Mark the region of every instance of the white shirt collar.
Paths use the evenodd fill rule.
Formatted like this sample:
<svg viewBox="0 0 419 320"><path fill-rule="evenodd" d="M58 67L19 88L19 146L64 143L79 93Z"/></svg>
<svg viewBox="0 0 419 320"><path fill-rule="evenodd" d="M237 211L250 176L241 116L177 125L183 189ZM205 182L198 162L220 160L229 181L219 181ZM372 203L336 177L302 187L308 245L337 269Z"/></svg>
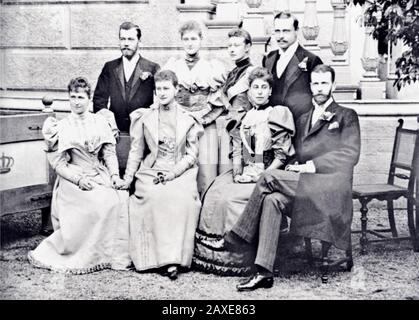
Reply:
<svg viewBox="0 0 419 320"><path fill-rule="evenodd" d="M295 42L288 47L285 51L281 48L279 46L278 50L281 55L285 53L286 52L292 53L293 56L295 52L296 51L299 44L298 40L295 41Z"/></svg>
<svg viewBox="0 0 419 320"><path fill-rule="evenodd" d="M126 81L128 82L131 76L134 71L137 64L140 58L140 57L139 53L137 53L131 58L133 59L129 60L124 56L122 57L123 61L123 66L125 78Z"/></svg>
<svg viewBox="0 0 419 320"><path fill-rule="evenodd" d="M122 56L123 62L125 64L130 64L128 65L132 64L130 65L134 64L135 66L138 61L140 57L140 55L137 51L137 53L135 53L131 60L128 59L124 56Z"/></svg>
<svg viewBox="0 0 419 320"><path fill-rule="evenodd" d="M323 105L319 105L314 101L316 100L312 99L312 103L313 103L315 109L319 109L325 111L329 105L333 102L333 98L331 96Z"/></svg>

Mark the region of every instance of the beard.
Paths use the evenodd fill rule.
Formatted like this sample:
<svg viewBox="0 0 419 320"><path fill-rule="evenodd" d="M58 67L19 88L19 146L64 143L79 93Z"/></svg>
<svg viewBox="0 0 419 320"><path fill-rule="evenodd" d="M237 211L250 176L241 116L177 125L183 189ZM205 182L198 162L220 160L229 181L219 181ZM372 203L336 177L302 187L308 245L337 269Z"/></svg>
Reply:
<svg viewBox="0 0 419 320"><path fill-rule="evenodd" d="M136 51L128 48L122 48L121 50L123 57L124 55L127 59L131 59L134 55Z"/></svg>
<svg viewBox="0 0 419 320"><path fill-rule="evenodd" d="M314 101L319 105L321 105L325 103L327 101L328 101L331 96L331 92L327 93L329 94L318 94L313 96Z"/></svg>

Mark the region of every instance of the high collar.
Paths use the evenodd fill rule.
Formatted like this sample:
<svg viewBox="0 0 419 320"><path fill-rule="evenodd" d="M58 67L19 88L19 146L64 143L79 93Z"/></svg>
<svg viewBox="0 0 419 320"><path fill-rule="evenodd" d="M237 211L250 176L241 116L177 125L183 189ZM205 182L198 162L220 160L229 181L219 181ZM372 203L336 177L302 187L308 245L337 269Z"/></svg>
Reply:
<svg viewBox="0 0 419 320"><path fill-rule="evenodd" d="M199 52L196 53L196 54L192 56L187 54L185 54L185 58L186 62L191 63L196 63L200 58Z"/></svg>
<svg viewBox="0 0 419 320"><path fill-rule="evenodd" d="M285 51L279 47L278 50L279 54L281 55L285 53L286 52L292 53L291 52L294 54L297 49L299 45L299 43L297 39L295 42L288 47Z"/></svg>
<svg viewBox="0 0 419 320"><path fill-rule="evenodd" d="M136 65L140 58L140 54L138 52L136 53L135 53L131 60L128 59L124 56L122 56L123 63L126 64L132 64Z"/></svg>
<svg viewBox="0 0 419 320"><path fill-rule="evenodd" d="M247 57L243 59L235 62L237 68L240 68L245 66L250 65L250 57Z"/></svg>

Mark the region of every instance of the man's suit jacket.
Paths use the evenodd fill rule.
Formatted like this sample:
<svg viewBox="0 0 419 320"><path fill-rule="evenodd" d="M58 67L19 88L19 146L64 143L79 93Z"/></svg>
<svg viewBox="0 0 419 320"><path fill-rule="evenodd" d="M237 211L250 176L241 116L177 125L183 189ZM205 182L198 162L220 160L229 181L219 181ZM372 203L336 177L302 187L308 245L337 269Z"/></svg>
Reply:
<svg viewBox="0 0 419 320"><path fill-rule="evenodd" d="M108 62L104 66L98 80L93 99L93 108L94 112L107 107L109 98L110 98L110 105L109 110L114 113L118 129L123 132L128 132L130 127L130 121L129 114L133 111L139 108L148 108L153 102L154 81L153 76L160 69L159 65L140 56L140 57L133 74L132 85L129 96L126 96L125 85L125 80L122 57Z"/></svg>
<svg viewBox="0 0 419 320"><path fill-rule="evenodd" d="M309 111L311 107L311 102L312 96L310 86L309 74L316 65L322 64L322 60L317 56L310 52L300 46L298 46L296 51L280 78L278 79L276 71L276 65L279 58L279 52L278 50L270 52L262 61L262 65L270 71L274 77L274 83L270 100L270 105L274 106L279 105L284 105L288 107L293 114L295 121L303 114Z"/></svg>
<svg viewBox="0 0 419 320"><path fill-rule="evenodd" d="M304 163L310 160L314 162L316 173L306 173L300 174L293 210L291 230L299 235L329 242L342 249L347 249L350 245L350 234L352 218L352 191L353 169L359 159L360 153L360 132L358 116L354 110L340 106L333 101L326 110L333 115L330 120L319 120L311 127L311 119L314 108L300 117L296 122L297 132L295 144L298 163Z"/></svg>

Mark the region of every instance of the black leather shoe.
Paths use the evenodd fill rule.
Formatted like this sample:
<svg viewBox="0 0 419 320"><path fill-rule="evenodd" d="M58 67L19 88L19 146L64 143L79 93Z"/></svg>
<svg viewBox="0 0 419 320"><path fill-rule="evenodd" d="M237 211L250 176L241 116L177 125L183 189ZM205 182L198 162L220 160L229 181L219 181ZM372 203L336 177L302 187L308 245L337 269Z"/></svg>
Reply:
<svg viewBox="0 0 419 320"><path fill-rule="evenodd" d="M52 234L54 231L52 229L42 228L40 231L40 235L44 236L48 236Z"/></svg>
<svg viewBox="0 0 419 320"><path fill-rule="evenodd" d="M167 271L167 276L172 280L176 280L178 276L178 270L176 266L172 267L169 267Z"/></svg>
<svg viewBox="0 0 419 320"><path fill-rule="evenodd" d="M222 238L218 240L209 240L203 239L200 241L202 245L215 251L223 251L227 250L226 245L224 238Z"/></svg>
<svg viewBox="0 0 419 320"><path fill-rule="evenodd" d="M273 285L273 280L274 282L273 276L270 276L264 275L260 273L256 273L256 274L246 281L237 285L236 287L238 291L251 291L255 290L259 288L271 288Z"/></svg>

